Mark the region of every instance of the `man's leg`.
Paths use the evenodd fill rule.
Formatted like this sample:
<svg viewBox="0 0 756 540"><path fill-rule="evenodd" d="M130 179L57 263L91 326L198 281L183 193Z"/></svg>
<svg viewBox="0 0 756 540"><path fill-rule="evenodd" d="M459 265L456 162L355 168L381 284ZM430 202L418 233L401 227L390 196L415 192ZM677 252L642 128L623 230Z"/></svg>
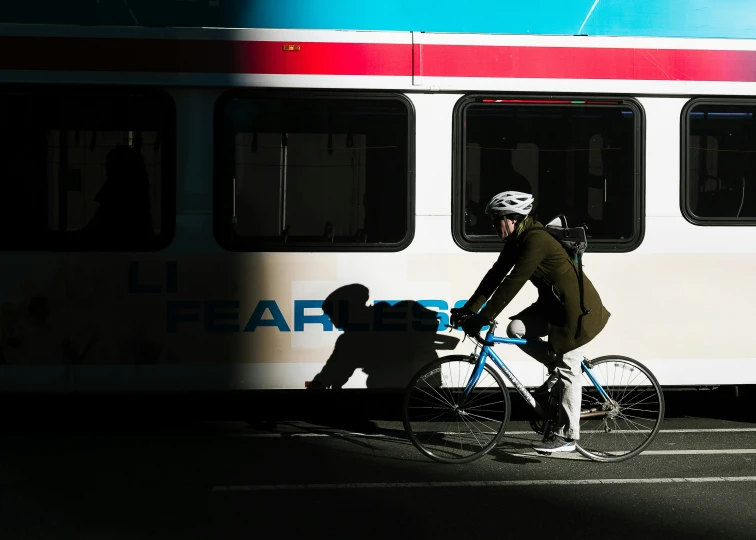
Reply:
<svg viewBox="0 0 756 540"><path fill-rule="evenodd" d="M557 428L555 434L564 438L577 440L580 436L580 415L582 395L581 376L581 361L585 358L580 348L561 355L557 355L556 370L558 378L557 388L561 395L558 413L559 413Z"/></svg>
<svg viewBox="0 0 756 540"><path fill-rule="evenodd" d="M555 359L549 354L548 347L548 342L539 338L548 335L548 323L545 318L537 316L527 316L520 319L515 319L511 321L506 330L508 337L513 338L526 339L535 341L535 343L524 345L517 345L520 349L541 363L548 366Z"/></svg>
<svg viewBox="0 0 756 540"><path fill-rule="evenodd" d="M554 452L569 452L575 450L575 443L580 437L579 426L582 395L581 376L581 362L583 355L580 348L561 355L557 355L557 359L555 369L558 379L555 389L559 396L558 415L557 424L553 432L554 437L545 438L542 442L534 445L534 449L539 453L550 454Z"/></svg>
<svg viewBox="0 0 756 540"><path fill-rule="evenodd" d="M539 362L543 364L548 368L549 376L544 384L536 391L540 393L546 393L550 391L558 379L555 369L555 356L549 352L548 342L540 338L548 335L548 322L544 317L540 317L536 315L532 315L512 320L506 329L508 337L513 338L524 338L536 342L528 345L518 345L519 348Z"/></svg>

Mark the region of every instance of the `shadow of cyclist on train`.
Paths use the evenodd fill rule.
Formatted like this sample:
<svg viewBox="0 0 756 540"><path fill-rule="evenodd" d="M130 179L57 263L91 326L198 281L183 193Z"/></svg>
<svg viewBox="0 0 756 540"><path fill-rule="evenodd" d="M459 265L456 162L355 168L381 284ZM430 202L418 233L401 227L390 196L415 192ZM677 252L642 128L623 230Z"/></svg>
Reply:
<svg viewBox="0 0 756 540"><path fill-rule="evenodd" d="M438 357L437 350L453 350L460 339L451 336L438 333L437 313L410 299L393 304L383 301L368 307L369 291L364 285L354 284L339 288L327 297L323 304L323 310L338 329L343 330L343 334L337 339L334 350L323 369L316 376L307 388L342 388L358 368L367 375L366 386L370 389L404 388L412 377L420 368Z"/></svg>
<svg viewBox="0 0 756 540"><path fill-rule="evenodd" d="M389 409L397 409L401 393L413 375L423 366L439 357L438 350L453 350L459 342L458 338L438 332L437 313L412 300L406 300L395 303L383 302L368 305L369 290L362 284L350 284L333 291L323 303L322 309L336 328L344 331L337 339L333 351L323 368L308 385L308 390L320 395L313 403L306 420L321 425L361 432L380 432L384 435L392 435L392 430L380 429L369 419L378 417ZM366 383L367 391L348 392L337 397L329 393L320 394L316 390L343 388L358 369L367 375ZM390 390L386 392L374 393L370 390Z"/></svg>

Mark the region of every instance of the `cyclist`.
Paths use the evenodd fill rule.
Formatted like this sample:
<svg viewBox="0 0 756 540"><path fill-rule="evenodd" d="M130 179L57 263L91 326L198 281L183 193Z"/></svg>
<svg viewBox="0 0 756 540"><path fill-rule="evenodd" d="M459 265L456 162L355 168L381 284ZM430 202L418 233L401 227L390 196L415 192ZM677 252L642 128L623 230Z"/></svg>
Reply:
<svg viewBox="0 0 756 540"><path fill-rule="evenodd" d="M583 357L580 347L592 340L605 327L610 314L604 307L595 288L583 272L585 316L581 308L577 267L561 244L530 216L534 200L532 194L516 191L506 191L493 196L484 212L491 217L498 236L506 242L498 259L486 274L470 299L461 309L452 309L452 326L461 326L467 335L477 336L483 327L489 325L510 302L529 279L538 290L538 301L510 319L507 336L532 340L536 342L519 348L549 368L549 378L533 393L540 403L554 387L559 398L557 425L551 435L533 446L536 451L548 453L573 451L579 435L579 423L581 399L581 361Z"/></svg>

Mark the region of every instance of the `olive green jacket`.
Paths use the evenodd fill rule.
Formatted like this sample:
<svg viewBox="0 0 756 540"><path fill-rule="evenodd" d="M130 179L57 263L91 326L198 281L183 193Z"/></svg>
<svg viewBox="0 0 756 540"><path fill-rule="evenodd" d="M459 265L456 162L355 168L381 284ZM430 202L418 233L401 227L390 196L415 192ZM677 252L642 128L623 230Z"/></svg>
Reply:
<svg viewBox="0 0 756 540"><path fill-rule="evenodd" d="M560 243L544 230L536 230L524 235L530 228L543 226L538 222L533 222L518 235L508 238L498 259L484 277L465 307L476 312L490 299L480 313L491 321L511 302L528 279L538 288L538 298L536 302L510 319L531 315L545 316L549 324L548 340L555 353L562 354L577 348L592 340L605 326L611 314L604 308L598 293L583 271L584 304L589 313L582 318L580 337L575 337L581 311L577 264L572 261Z"/></svg>

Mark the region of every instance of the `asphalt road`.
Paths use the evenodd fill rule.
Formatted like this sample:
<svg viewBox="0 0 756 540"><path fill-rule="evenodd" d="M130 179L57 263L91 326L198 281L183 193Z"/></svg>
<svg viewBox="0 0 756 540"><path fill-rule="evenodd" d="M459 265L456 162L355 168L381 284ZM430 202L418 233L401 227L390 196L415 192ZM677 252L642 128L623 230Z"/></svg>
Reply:
<svg viewBox="0 0 756 540"><path fill-rule="evenodd" d="M615 464L594 463L575 453L556 458L537 455L528 448L535 436L523 420L513 421L499 447L479 460L466 465L442 465L425 458L407 440L397 420L342 419L334 420L211 421L91 424L81 423L55 427L40 421L5 427L0 446L0 538L108 538L294 538L298 536L321 538L507 538L523 534L533 538L699 538L756 539L756 422L682 415L667 418L649 451L629 461Z"/></svg>

